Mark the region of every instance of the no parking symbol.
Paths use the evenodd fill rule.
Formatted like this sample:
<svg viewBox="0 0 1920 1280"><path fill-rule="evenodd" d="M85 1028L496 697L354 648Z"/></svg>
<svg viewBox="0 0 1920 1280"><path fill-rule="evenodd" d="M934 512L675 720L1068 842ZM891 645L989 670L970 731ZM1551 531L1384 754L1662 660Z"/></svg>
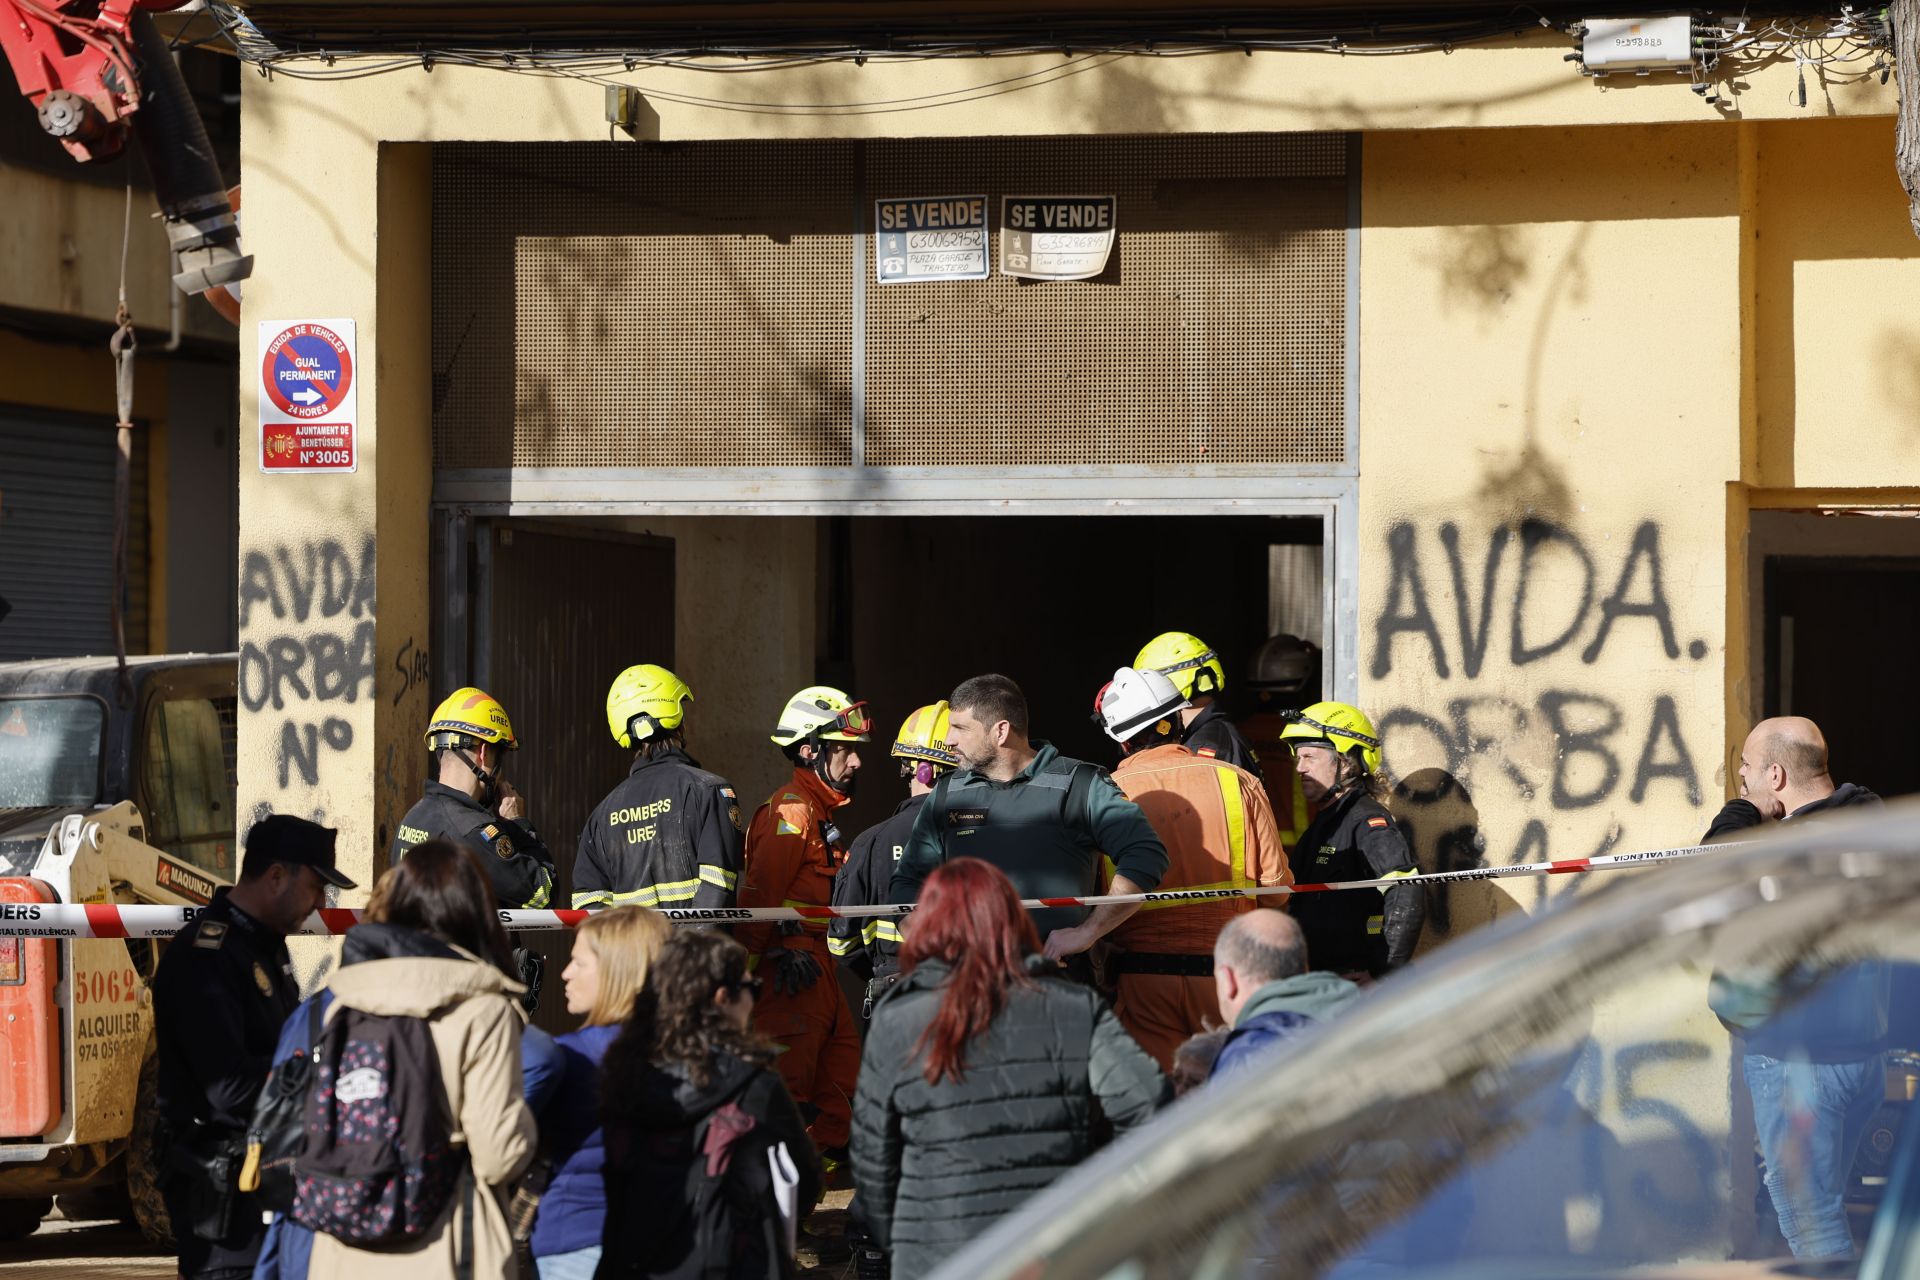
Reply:
<svg viewBox="0 0 1920 1280"><path fill-rule="evenodd" d="M259 328L262 354L260 467L267 472L350 472L356 470L355 429L357 394L354 384L354 321L343 319L293 322L262 322Z"/></svg>

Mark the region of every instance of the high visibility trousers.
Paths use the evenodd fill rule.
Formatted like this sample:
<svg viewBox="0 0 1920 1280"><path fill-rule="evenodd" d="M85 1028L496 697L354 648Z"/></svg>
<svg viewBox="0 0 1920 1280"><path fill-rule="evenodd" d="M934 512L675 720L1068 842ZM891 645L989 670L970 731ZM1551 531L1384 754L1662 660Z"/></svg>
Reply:
<svg viewBox="0 0 1920 1280"><path fill-rule="evenodd" d="M1213 977L1128 973L1118 976L1114 1012L1123 1026L1165 1072L1171 1073L1173 1053L1187 1038L1222 1023Z"/></svg>
<svg viewBox="0 0 1920 1280"><path fill-rule="evenodd" d="M768 982L754 1008L753 1027L784 1047L772 1064L803 1113L812 1115L808 1131L818 1149L843 1147L848 1143L852 1099L860 1067L861 1044L852 1013L847 1004L831 960L822 947L817 958L823 963L820 977L811 987L791 996L774 990L771 971L761 970Z"/></svg>

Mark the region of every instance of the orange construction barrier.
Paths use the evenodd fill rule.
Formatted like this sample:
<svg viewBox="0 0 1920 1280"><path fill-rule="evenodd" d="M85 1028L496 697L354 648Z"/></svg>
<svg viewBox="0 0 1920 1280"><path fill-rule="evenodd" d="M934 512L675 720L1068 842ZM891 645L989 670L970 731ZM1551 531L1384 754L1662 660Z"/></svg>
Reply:
<svg viewBox="0 0 1920 1280"><path fill-rule="evenodd" d="M60 1013L55 999L60 969L58 940L0 936L0 1138L31 1138L49 1133L61 1119ZM13 904L42 904L56 901L54 891L42 881L20 878L0 879L0 916L12 916L23 909Z"/></svg>

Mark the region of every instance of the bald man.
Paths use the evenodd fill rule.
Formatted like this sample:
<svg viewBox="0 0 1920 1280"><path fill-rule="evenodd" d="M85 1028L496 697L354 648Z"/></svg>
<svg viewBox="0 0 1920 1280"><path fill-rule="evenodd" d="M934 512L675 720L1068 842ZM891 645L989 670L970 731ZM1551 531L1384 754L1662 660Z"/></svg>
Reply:
<svg viewBox="0 0 1920 1280"><path fill-rule="evenodd" d="M1843 1200L1856 1151L1884 1094L1890 985L1886 967L1868 962L1828 975L1814 999L1792 1000L1775 974L1715 971L1708 1003L1738 1041L1742 1071L1753 1105L1755 1132L1765 1165L1764 1181L1783 1235L1797 1259L1850 1257L1855 1251ZM1804 717L1779 717L1758 723L1742 745L1740 797L1729 802L1711 823L1706 840L1733 835L1775 820L1803 820L1850 807L1877 806L1880 799L1864 787L1832 782L1825 740L1817 725Z"/></svg>
<svg viewBox="0 0 1920 1280"><path fill-rule="evenodd" d="M1357 985L1330 972L1309 972L1306 940L1299 926L1286 912L1258 911L1239 916L1221 930L1214 947L1214 980L1219 1006L1231 1029L1214 1062L1210 1079L1219 1079L1257 1060L1264 1049L1314 1023L1331 1017L1361 994Z"/></svg>
<svg viewBox="0 0 1920 1280"><path fill-rule="evenodd" d="M1743 744L1739 773L1741 780L1740 796L1727 804L1713 820L1704 839L1710 842L1767 822L1855 806L1880 804L1880 799L1869 790L1851 783L1836 785L1829 774L1827 744L1817 724L1805 717L1788 716L1764 720L1755 726Z"/></svg>

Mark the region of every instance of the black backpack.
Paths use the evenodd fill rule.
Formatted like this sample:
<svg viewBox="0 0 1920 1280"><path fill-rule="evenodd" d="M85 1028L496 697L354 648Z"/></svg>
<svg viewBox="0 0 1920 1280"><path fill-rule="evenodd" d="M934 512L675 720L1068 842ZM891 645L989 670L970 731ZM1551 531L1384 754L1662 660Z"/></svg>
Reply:
<svg viewBox="0 0 1920 1280"><path fill-rule="evenodd" d="M273 1068L258 1099L248 1130L245 1162L239 1178L239 1190L256 1193L263 1207L283 1213L290 1211L294 1202L294 1166L306 1143L306 1113L314 1072L314 1053L322 1035L324 1002L317 996L308 1001L305 1044Z"/></svg>
<svg viewBox="0 0 1920 1280"><path fill-rule="evenodd" d="M418 1017L377 1015L343 1006L326 1026L317 1043L304 1117L304 1144L294 1164L293 1221L359 1247L401 1246L418 1240L434 1228L446 1210L466 1161L466 1151L453 1143L429 1023Z"/></svg>

